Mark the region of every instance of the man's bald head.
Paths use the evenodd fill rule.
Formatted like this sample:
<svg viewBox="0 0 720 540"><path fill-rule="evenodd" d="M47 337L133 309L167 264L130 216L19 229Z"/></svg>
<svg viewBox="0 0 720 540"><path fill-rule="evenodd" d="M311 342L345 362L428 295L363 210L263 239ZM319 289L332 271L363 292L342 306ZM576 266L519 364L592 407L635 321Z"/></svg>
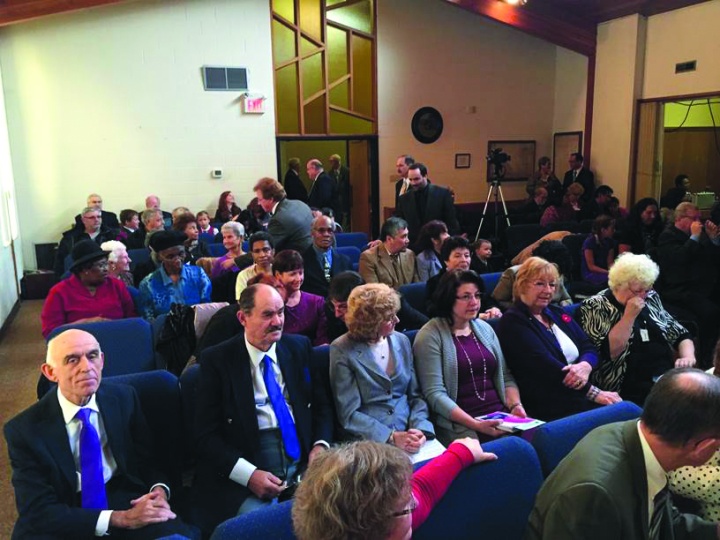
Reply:
<svg viewBox="0 0 720 540"><path fill-rule="evenodd" d="M46 361L41 367L41 371L49 380L58 384L58 388L65 398L77 405L83 406L97 390L101 382L104 357L98 342L92 334L78 329L69 329L59 334L49 341L46 357Z"/></svg>

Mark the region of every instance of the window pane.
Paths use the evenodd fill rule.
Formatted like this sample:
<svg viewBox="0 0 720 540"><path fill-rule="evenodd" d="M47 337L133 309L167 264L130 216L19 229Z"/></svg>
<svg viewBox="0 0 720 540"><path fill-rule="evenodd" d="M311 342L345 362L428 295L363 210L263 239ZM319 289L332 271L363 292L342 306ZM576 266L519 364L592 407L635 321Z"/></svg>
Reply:
<svg viewBox="0 0 720 540"><path fill-rule="evenodd" d="M373 116L373 76L372 61L373 57L372 44L370 40L354 35L352 39L353 69L353 87L354 97L353 110L367 116Z"/></svg>
<svg viewBox="0 0 720 540"><path fill-rule="evenodd" d="M297 68L297 64L292 64L281 69L276 72L276 89L277 129L278 133L290 133L295 134L299 133L299 117Z"/></svg>
<svg viewBox="0 0 720 540"><path fill-rule="evenodd" d="M297 56L296 49L295 32L277 21L273 20L272 24L273 36L273 57L275 65L277 65L291 60Z"/></svg>
<svg viewBox="0 0 720 540"><path fill-rule="evenodd" d="M367 134L374 134L374 127L372 122L354 117L338 111L330 110L330 132L333 134L354 135Z"/></svg>
<svg viewBox="0 0 720 540"><path fill-rule="evenodd" d="M344 81L344 82L335 87L330 90L330 104L339 107L346 109L350 109L349 98L349 81Z"/></svg>
<svg viewBox="0 0 720 540"><path fill-rule="evenodd" d="M300 26L301 30L319 41L323 41L322 28L321 5L319 0L300 0L300 18Z"/></svg>
<svg viewBox="0 0 720 540"><path fill-rule="evenodd" d="M306 105L304 110L305 114L305 134L326 134L325 119L326 110L325 101L325 97L324 95Z"/></svg>
<svg viewBox="0 0 720 540"><path fill-rule="evenodd" d="M372 4L369 0L345 7L340 7L328 10L326 16L329 21L334 21L349 27L369 34L373 33L373 19Z"/></svg>
<svg viewBox="0 0 720 540"><path fill-rule="evenodd" d="M321 90L325 88L323 76L323 53L318 53L302 61L303 99L307 99Z"/></svg>
<svg viewBox="0 0 720 540"><path fill-rule="evenodd" d="M294 24L295 23L294 4L294 0L272 0L272 8L274 12L283 17Z"/></svg>
<svg viewBox="0 0 720 540"><path fill-rule="evenodd" d="M329 83L331 83L348 73L347 31L342 30L327 26L327 36L328 40L327 45L328 55Z"/></svg>

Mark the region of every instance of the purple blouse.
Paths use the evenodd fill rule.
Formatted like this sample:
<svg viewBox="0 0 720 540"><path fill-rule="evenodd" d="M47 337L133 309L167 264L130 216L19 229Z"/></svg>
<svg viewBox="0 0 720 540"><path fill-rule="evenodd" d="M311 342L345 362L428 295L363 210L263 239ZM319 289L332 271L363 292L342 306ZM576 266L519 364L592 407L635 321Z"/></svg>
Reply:
<svg viewBox="0 0 720 540"><path fill-rule="evenodd" d="M225 273L230 272L239 272L238 267L234 264L228 269L224 269L222 266L223 262L224 262L230 258L228 253L227 253L215 259L213 262L211 270L211 279L214 279Z"/></svg>
<svg viewBox="0 0 720 540"><path fill-rule="evenodd" d="M307 336L312 341L314 346L329 344L327 332L327 322L324 308L325 300L320 296L304 292L301 292L300 300L297 305L290 307L286 305L285 310L285 315L284 332L290 334L299 334Z"/></svg>
<svg viewBox="0 0 720 540"><path fill-rule="evenodd" d="M498 363L492 352L471 334L467 336L454 336L458 368L458 380L457 405L469 415L475 417L503 410L504 406L494 386L493 379L498 368Z"/></svg>

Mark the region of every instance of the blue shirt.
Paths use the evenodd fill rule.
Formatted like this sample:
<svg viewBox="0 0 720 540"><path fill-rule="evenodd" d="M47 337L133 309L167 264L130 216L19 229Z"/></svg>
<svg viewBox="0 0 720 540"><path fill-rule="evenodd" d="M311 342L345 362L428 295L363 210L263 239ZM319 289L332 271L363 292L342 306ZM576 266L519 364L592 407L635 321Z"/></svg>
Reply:
<svg viewBox="0 0 720 540"><path fill-rule="evenodd" d="M325 259L327 258L330 268L332 268L332 248L330 248L326 251L323 251L313 244L313 248L316 254L316 256L322 270L324 270Z"/></svg>
<svg viewBox="0 0 720 540"><path fill-rule="evenodd" d="M207 303L211 301L211 283L206 273L199 267L183 264L179 281L174 284L162 265L158 269L143 279L139 287L139 298L140 312L145 319L151 320L162 314L168 313L172 303L191 305L202 303Z"/></svg>

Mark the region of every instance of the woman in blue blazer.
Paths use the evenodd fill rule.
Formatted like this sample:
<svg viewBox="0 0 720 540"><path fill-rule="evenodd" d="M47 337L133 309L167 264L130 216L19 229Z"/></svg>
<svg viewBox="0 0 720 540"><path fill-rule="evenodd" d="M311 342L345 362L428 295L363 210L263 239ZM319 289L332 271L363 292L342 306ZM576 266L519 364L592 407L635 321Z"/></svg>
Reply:
<svg viewBox="0 0 720 540"><path fill-rule="evenodd" d="M574 320L559 307L550 304L559 279L557 266L539 257L531 257L523 263L518 271L513 292L515 303L504 315L500 321L497 334L504 354L521 392L525 409L529 416L547 421L621 401L617 393L603 391L589 383L590 373L598 365L598 353L588 337Z"/></svg>
<svg viewBox="0 0 720 540"><path fill-rule="evenodd" d="M407 337L394 331L401 300L396 291L384 284L365 284L354 289L348 299L348 310L345 319L349 331L330 345L330 377L339 422L351 437L392 444L409 453L417 453L426 440L434 438L434 429L429 419L428 408L421 396L414 370L411 346Z"/></svg>

